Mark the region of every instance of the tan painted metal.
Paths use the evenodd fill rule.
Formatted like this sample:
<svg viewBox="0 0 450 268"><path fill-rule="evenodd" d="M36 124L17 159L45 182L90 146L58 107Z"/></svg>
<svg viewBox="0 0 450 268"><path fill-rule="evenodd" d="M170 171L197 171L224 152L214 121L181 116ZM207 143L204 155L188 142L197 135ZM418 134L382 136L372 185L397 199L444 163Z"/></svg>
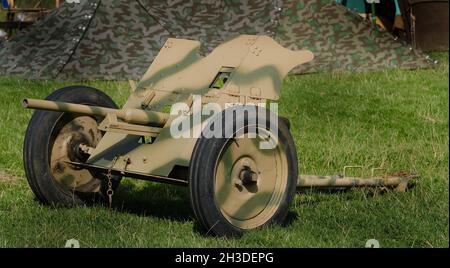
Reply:
<svg viewBox="0 0 450 268"><path fill-rule="evenodd" d="M264 103L268 100L275 100L279 98L279 92L282 80L293 67L313 59L313 54L308 51L292 51L284 48L269 37L261 36L241 35L225 42L205 57L200 56L198 52L201 44L197 41L178 39L168 39L126 103L123 109L142 109L160 112L170 108L173 103L182 102L192 106L192 98L194 94L202 95L202 104L213 102L218 103L223 109L226 103ZM189 166L189 164L196 138L173 139L170 134L170 124L175 116L171 116L151 144L139 144L139 137L128 133L121 133L108 131L95 149L88 163L99 166L109 166L111 161L116 155L127 156L130 160L130 164L126 167L128 172L146 173L161 176L168 176L175 166ZM214 87L214 81L221 74L227 76L226 82L219 88ZM143 156L147 157L148 161L142 162Z"/></svg>
<svg viewBox="0 0 450 268"><path fill-rule="evenodd" d="M297 184L297 188L338 188L361 187L386 187L393 188L397 191L402 192L406 191L409 182L412 178L392 176L363 178L339 176L327 176L305 175L300 175Z"/></svg>
<svg viewBox="0 0 450 268"><path fill-rule="evenodd" d="M115 109L45 100L24 99L23 107L77 114L74 119L64 126L56 138L52 149L50 163L55 180L64 187L78 190L98 186L92 178L90 170L112 172L126 176L186 185L189 181L185 172L179 177L175 171L187 171L197 137L175 138L171 135L171 124L179 114L167 113L175 103L184 103L189 108L185 121L192 122L202 111L199 105L216 102L221 112L229 104L262 104L279 99L282 80L293 67L314 59L310 51L292 51L282 47L269 37L261 36L241 35L226 41L204 58L198 54L200 43L196 41L169 38L121 110ZM225 146L215 166L214 189L215 202L226 219L234 226L241 229L251 229L261 226L270 220L282 204L285 191L288 184L288 166L285 147L280 142L272 149L260 150L261 137L270 137L270 130L257 127L260 134L255 137L235 137ZM303 175L298 178L298 188L322 187L386 186L405 191L408 182L405 178L391 177L363 179L346 177L346 170L361 166L349 166L344 168L344 176L324 177ZM80 150L87 159L74 159L72 150ZM189 132L209 118L200 114L200 120L190 127ZM200 103L196 103L196 95L201 95ZM97 124L98 117L105 117L101 123Z"/></svg>
<svg viewBox="0 0 450 268"><path fill-rule="evenodd" d="M262 36L242 35L230 39L219 46L205 57L199 55L200 42L196 41L169 38L121 110L42 100L24 99L24 107L106 117L99 127L105 134L96 147L88 152L92 153L87 163L93 166L110 167L114 158L120 158L112 168L132 173L149 174L159 176L167 176L177 166L188 167L196 137L179 139L174 139L170 133L170 124L176 115L170 116L166 113L174 103L183 102L192 108L194 94L202 95L202 104L215 102L223 109L227 103L264 103L268 100L278 100L282 80L292 68L313 59L313 54L309 51L293 51L283 48L270 37ZM150 143L142 142L141 136L154 137ZM123 159L127 159L127 165L122 165ZM195 116L191 111L191 119Z"/></svg>
<svg viewBox="0 0 450 268"><path fill-rule="evenodd" d="M78 116L65 123L59 131L51 147L50 162L50 167L52 171L52 176L59 186L66 190L82 192L91 192L99 191L100 187L99 181L94 178L89 170L84 169L80 169L76 166L68 163L70 161L77 161L71 158L78 153L72 151L77 149L77 146L95 146L102 137L101 133L97 128L97 123L95 119L89 116Z"/></svg>
<svg viewBox="0 0 450 268"><path fill-rule="evenodd" d="M106 108L102 107L77 104L63 102L33 99L23 99L23 106L26 108L55 111L75 113L88 115L105 117L109 114L112 114L116 116L120 119L130 123L146 125L146 124L159 125L164 125L168 119L169 115L165 113L128 108L119 110L119 109Z"/></svg>
<svg viewBox="0 0 450 268"><path fill-rule="evenodd" d="M308 51L292 51L282 47L269 37L263 36L242 35L230 39L219 46L204 58L198 52L201 44L197 41L169 38L139 83L132 86L133 90L127 102L121 110L83 105L32 99L24 99L23 106L30 108L106 117L97 128L106 132L95 147L84 148L90 155L86 165L99 168L111 168L116 171L133 174L147 174L162 178L168 176L175 166L188 166L196 138L175 139L171 137L169 125L175 117L163 112L176 102L184 102L192 109L194 94L202 95L202 104L214 102L224 108L227 103L264 103L268 100L278 100L280 93L280 87L283 79L292 68L313 59L313 54ZM299 178L298 187L341 187L364 186L399 186L407 184L404 178L397 177L362 179L358 178L331 176L324 177L303 175ZM242 176L249 176L241 167L237 168L240 159L235 159L236 170L230 182L223 174L217 177L218 183L227 183L226 189L234 189L242 186ZM238 202L233 199L219 201L226 211L230 205L226 202ZM141 142L141 136L152 137L152 142ZM115 158L119 159L112 168L111 161ZM251 216L253 208L243 213ZM54 155L63 155L64 151L56 151ZM358 166L350 166L343 169L358 168L362 168ZM228 219L239 225L238 219ZM256 160L253 165L261 166ZM266 162L268 167L274 163Z"/></svg>
<svg viewBox="0 0 450 268"><path fill-rule="evenodd" d="M260 137L252 138L239 136L232 140L222 152L220 159L216 166L215 189L216 201L226 219L235 226L242 229L252 229L262 225L272 217L281 203L283 194L285 190L288 180L286 156L280 142L274 149L261 151L259 148ZM265 132L269 134L267 130L259 128L260 133Z"/></svg>
<svg viewBox="0 0 450 268"><path fill-rule="evenodd" d="M111 132L128 134L138 136L153 137L157 137L161 130L161 128L153 127L142 125L131 124L120 122L115 114L107 114L105 120L99 125L99 129L106 132L106 131Z"/></svg>

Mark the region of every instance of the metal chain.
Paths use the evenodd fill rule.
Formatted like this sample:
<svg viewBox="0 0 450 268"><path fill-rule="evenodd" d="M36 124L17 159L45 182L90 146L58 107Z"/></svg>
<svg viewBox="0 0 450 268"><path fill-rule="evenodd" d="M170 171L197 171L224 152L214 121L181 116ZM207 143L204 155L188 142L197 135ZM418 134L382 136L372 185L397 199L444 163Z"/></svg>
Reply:
<svg viewBox="0 0 450 268"><path fill-rule="evenodd" d="M108 188L106 192L107 195L109 200L109 208L111 211L112 205L112 199L114 192L112 185L112 169L114 166L118 158L118 156L116 156L112 161L112 163L110 167L107 172L107 176L106 174L108 181Z"/></svg>

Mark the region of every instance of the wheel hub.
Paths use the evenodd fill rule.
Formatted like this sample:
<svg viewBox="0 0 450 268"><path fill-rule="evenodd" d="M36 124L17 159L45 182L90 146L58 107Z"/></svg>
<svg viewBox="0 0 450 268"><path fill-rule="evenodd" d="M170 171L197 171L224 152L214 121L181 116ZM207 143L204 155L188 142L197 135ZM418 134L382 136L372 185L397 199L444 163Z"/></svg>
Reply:
<svg viewBox="0 0 450 268"><path fill-rule="evenodd" d="M280 202L282 193L287 181L286 164L285 158L281 152L279 147L269 150L260 150L259 145L262 138L256 138L238 137L228 144L224 150L216 168L215 189L216 201L226 219L236 226L243 229L251 229L263 224L272 216Z"/></svg>
<svg viewBox="0 0 450 268"><path fill-rule="evenodd" d="M253 193L257 192L257 188L258 176L259 171L257 169L256 163L249 157L245 156L237 160L234 164L231 173L232 180L230 181L233 183L237 190L241 192L244 191Z"/></svg>
<svg viewBox="0 0 450 268"><path fill-rule="evenodd" d="M99 190L99 184L92 184L93 180L93 176L88 170L79 168L68 163L69 161L82 162L87 160L88 156L80 149L80 145L95 146L101 138L102 136L101 132L97 129L98 124L94 118L87 116L76 116L78 117L68 119L59 131L53 143L51 150L50 163L53 178L62 188L84 192L85 191L89 192Z"/></svg>
<svg viewBox="0 0 450 268"><path fill-rule="evenodd" d="M256 184L258 177L258 175L248 167L244 167L240 172L239 174L239 178L241 182L241 185L248 187L249 186Z"/></svg>

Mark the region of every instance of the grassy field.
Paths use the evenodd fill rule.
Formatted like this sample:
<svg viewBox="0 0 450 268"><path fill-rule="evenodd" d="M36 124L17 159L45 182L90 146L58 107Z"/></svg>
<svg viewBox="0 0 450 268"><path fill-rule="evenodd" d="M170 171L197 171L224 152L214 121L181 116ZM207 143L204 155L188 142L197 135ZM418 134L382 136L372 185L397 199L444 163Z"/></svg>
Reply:
<svg viewBox="0 0 450 268"><path fill-rule="evenodd" d="M422 176L415 181L415 187L406 193L385 192L365 189L338 192L306 191L297 195L291 209L287 227L273 227L249 233L237 240L227 240L209 237L198 231L189 205L187 189L179 187L125 179L114 199L115 210L111 212L105 207L52 208L41 205L36 201L26 182L21 160L23 135L32 112L21 108L20 102L23 97L43 98L53 90L71 83L50 81L36 82L0 77L0 247L63 247L67 239L76 238L83 247L364 247L368 239L377 239L382 247L449 247L449 150L448 53L434 54L441 62L437 69L412 71L400 70L364 73L320 74L288 77L283 84L280 113L290 119L298 153L300 172L304 174L338 174L345 165L363 165L367 168L384 166L392 173L401 172L418 173ZM121 105L127 97L129 90L127 82L89 82L85 84L103 89Z"/></svg>

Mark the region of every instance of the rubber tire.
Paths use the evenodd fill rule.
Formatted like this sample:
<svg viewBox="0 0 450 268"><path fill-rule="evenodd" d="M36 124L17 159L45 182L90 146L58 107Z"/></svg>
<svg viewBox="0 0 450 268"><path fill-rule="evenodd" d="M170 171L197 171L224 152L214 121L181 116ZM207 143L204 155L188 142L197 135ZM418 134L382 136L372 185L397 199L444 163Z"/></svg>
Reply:
<svg viewBox="0 0 450 268"><path fill-rule="evenodd" d="M89 204L99 201L105 201L104 197L106 192L106 180L101 178L102 175L97 174L97 178L101 184L101 189L100 193L75 193L64 191L56 183L52 177L49 163L50 153L50 134L53 128L64 113L51 111L36 110L32 116L26 131L23 150L23 159L26 176L29 184L33 192L39 201L45 204L54 205L61 205L65 206ZM101 91L94 88L82 86L71 86L59 89L55 91L46 98L46 100L57 101L100 106L110 108L117 108L117 106L111 98ZM117 188L120 181L120 177L114 177L113 188Z"/></svg>
<svg viewBox="0 0 450 268"><path fill-rule="evenodd" d="M279 120L279 121L283 121L283 122L287 127L290 131L291 125L290 120L288 118L284 117L281 117L280 115Z"/></svg>
<svg viewBox="0 0 450 268"><path fill-rule="evenodd" d="M238 228L231 224L222 214L215 201L215 190L214 192L216 162L220 156L222 149L227 143L229 139L225 138L206 138L202 136L197 141L194 147L190 165L190 178L189 185L191 206L198 221L206 232L217 236L233 238L234 237L240 237L246 230ZM278 120L278 140L282 143L285 148L288 165L288 182L281 202L279 207L272 217L264 224L260 227L283 223L289 210L289 207L295 195L298 174L297 155L295 145L285 120ZM237 121L244 121L244 126L247 126L246 117L243 116L235 118L234 123L240 123ZM242 107L240 106L229 108L238 111ZM256 114L248 114L248 116L256 116ZM222 115L223 120L225 119L223 110ZM226 132L224 127L223 132ZM237 113L241 115L244 113ZM270 115L274 118L273 114Z"/></svg>

